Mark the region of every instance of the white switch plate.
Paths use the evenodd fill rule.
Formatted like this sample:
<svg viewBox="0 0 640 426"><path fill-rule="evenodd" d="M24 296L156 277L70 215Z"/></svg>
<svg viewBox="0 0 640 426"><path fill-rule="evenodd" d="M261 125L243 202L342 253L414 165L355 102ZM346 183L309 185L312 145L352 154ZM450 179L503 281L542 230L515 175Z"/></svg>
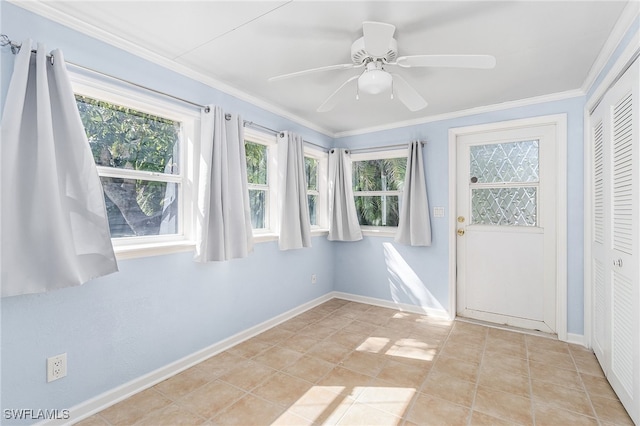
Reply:
<svg viewBox="0 0 640 426"><path fill-rule="evenodd" d="M445 215L445 208L443 207L434 207L433 210L433 216L436 217L444 217Z"/></svg>

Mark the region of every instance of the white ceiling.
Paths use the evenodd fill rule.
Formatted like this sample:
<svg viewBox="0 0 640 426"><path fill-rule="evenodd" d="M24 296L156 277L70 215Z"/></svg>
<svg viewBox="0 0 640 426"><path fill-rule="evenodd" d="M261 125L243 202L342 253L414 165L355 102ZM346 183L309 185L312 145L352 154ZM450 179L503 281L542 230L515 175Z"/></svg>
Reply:
<svg viewBox="0 0 640 426"><path fill-rule="evenodd" d="M54 1L46 1L47 6L101 30L103 39L126 40L163 58L180 64L247 94L259 102L302 122L311 123L331 135L348 133L483 106L580 89L627 2L615 1L298 1ZM332 71L268 83L268 77L305 69L350 62L350 44L362 35L362 22L369 20L395 24L399 55L434 54L488 54L496 56L497 66L492 70L440 68L401 69L397 71L428 101L429 107L412 113L397 100L384 96L360 95L360 100L355 100L355 93L347 92L334 111L317 113L316 108L348 78L359 73L361 69Z"/></svg>

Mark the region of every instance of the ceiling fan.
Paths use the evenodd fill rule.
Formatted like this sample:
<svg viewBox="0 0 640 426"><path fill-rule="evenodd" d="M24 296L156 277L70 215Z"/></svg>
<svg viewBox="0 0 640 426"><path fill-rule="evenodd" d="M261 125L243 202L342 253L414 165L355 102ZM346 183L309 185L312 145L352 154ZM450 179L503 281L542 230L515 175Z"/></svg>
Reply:
<svg viewBox="0 0 640 426"><path fill-rule="evenodd" d="M397 66L401 68L424 67L443 67L489 69L494 68L496 63L495 57L488 55L427 55L397 56L397 42L393 36L396 27L390 24L377 22L365 21L363 25L363 36L355 41L351 47L351 53L352 63L333 65L310 69L272 77L268 81L275 81L324 71L363 68L363 72L348 79L323 102L317 110L319 112L329 111L335 107L339 99L338 94L349 87L356 79L356 99L359 99L359 92L375 95L389 91L392 99L396 94L398 98L410 111L417 111L426 107L427 103L421 95L412 87L399 74L387 71L388 66Z"/></svg>

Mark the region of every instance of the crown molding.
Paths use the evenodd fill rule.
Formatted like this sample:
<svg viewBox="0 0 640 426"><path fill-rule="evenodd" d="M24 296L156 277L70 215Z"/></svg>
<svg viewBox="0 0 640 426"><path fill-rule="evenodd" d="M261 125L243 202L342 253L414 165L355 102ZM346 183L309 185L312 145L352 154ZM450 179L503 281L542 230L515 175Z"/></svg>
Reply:
<svg viewBox="0 0 640 426"><path fill-rule="evenodd" d="M7 2L86 35L125 51L153 63L190 78L194 80L272 113L311 129L329 137L334 137L334 133L294 114L232 86L194 70L171 59L167 58L126 40L114 34L96 27L76 18L70 16L52 7L42 0L6 0Z"/></svg>
<svg viewBox="0 0 640 426"><path fill-rule="evenodd" d="M595 83L597 78L611 59L616 50L634 22L640 15L640 3L636 0L631 0L624 9L610 34L593 64L580 89L585 93L589 93Z"/></svg>
<svg viewBox="0 0 640 426"><path fill-rule="evenodd" d="M340 138L388 130L446 120L458 118L490 112L498 111L533 105L543 103L564 100L586 95L583 91L579 89L567 91L501 103L478 107L441 114L384 125L355 130L335 133L334 138Z"/></svg>

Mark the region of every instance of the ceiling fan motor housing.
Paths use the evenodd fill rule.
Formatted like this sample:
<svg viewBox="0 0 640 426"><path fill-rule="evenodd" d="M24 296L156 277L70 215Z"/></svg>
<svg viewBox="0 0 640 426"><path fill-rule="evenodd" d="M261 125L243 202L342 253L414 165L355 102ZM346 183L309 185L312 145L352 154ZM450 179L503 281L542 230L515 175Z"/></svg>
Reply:
<svg viewBox="0 0 640 426"><path fill-rule="evenodd" d="M361 37L354 42L351 47L351 56L353 64L359 65L363 63L367 58L376 59L371 56L365 49L364 41L364 37ZM397 58L397 44L396 39L392 38L388 49L385 55L379 58L380 59L387 63L395 62Z"/></svg>

